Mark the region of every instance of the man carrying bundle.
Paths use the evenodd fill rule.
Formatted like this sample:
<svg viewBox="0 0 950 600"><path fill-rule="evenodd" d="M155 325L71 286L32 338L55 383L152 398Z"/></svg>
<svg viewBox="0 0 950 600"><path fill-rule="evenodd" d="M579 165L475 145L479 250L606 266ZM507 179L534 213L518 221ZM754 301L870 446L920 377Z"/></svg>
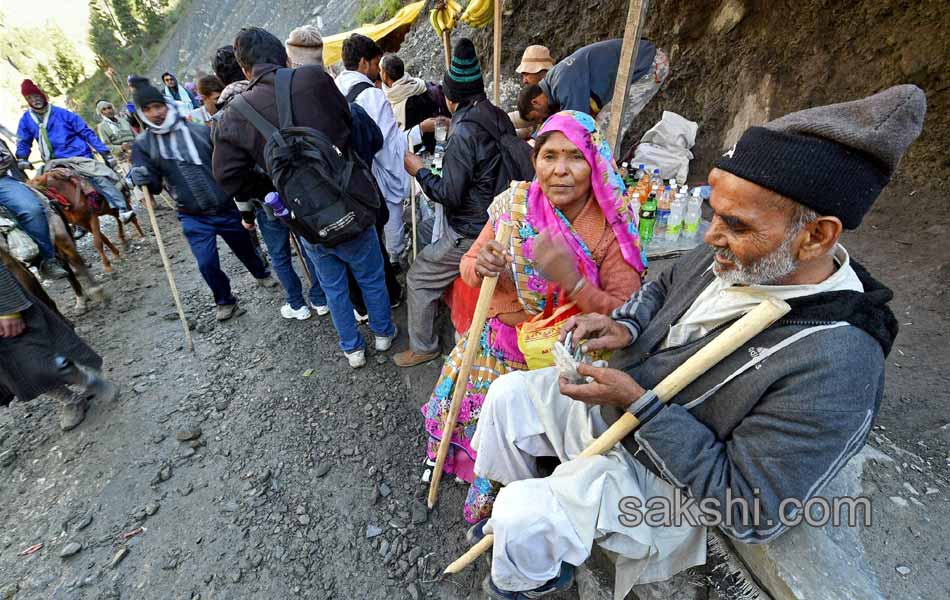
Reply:
<svg viewBox="0 0 950 600"><path fill-rule="evenodd" d="M921 131L927 102L921 89L903 84L858 101L803 110L746 131L735 147L718 160L709 177L714 217L702 247L688 253L611 315L582 315L564 326L589 351L626 349L631 362L625 370L582 366L577 370L593 382L571 385L555 369L507 374L494 382L488 393L475 438L476 474L507 484L497 499L491 519L473 526L472 538L494 533L492 575L484 584L491 598L539 597L571 585L574 566L586 561L594 541L619 554L617 592L624 596L633 584L659 581L705 561L705 521L658 526L636 521L650 498L675 506L673 497L711 504L726 523L715 523L728 535L746 544L774 541L798 515L790 498L800 506L816 495L863 446L883 396L884 362L897 333L897 322L887 303L894 295L856 262L838 242L842 229L855 229L892 176L903 153ZM664 407L651 389L765 297L783 299L792 311L689 384ZM626 410L642 424L606 454L571 461ZM563 463L548 478L538 479L537 456L555 456ZM740 503L760 505L760 519L750 519Z"/></svg>

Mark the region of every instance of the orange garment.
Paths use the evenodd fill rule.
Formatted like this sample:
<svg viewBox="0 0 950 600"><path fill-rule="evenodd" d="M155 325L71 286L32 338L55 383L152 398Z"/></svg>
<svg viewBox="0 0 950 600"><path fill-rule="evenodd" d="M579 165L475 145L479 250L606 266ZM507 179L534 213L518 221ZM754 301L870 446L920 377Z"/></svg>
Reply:
<svg viewBox="0 0 950 600"><path fill-rule="evenodd" d="M586 244L599 268L600 289L588 281L576 296L571 297L585 313L607 314L625 302L641 287L641 275L624 260L613 231L608 225L596 200L592 196L572 223L574 229ZM505 271L496 286L489 310L489 317L496 316L505 323L511 325L524 321L528 318L518 298L510 271ZM490 220L460 262L461 277L466 284L478 288L482 278L476 273L475 266L477 256L482 247L495 238L495 234Z"/></svg>

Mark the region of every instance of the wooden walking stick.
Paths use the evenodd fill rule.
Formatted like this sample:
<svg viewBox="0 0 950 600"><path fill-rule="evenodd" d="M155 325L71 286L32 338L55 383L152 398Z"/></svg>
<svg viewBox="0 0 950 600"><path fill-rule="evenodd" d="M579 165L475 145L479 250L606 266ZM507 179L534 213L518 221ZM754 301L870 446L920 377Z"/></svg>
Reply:
<svg viewBox="0 0 950 600"><path fill-rule="evenodd" d="M481 332L487 317L489 306L499 277L485 277L481 284L472 322L468 331L465 351L455 384L449 411L444 421L442 436L439 445L435 467L433 468L428 496L428 506L431 510L436 503L439 485L455 425L461 406L461 402L467 387L466 383L479 347ZM495 238L498 243L507 246L512 226L509 221L499 223Z"/></svg>
<svg viewBox="0 0 950 600"><path fill-rule="evenodd" d="M494 15L493 50L493 99L496 106L500 106L500 91L501 79L500 75L501 65L502 39L502 0L494 0Z"/></svg>
<svg viewBox="0 0 950 600"><path fill-rule="evenodd" d="M630 84L630 76L637 56L643 20L643 0L630 0L623 40L618 70L611 102L612 108L611 120L608 127L607 140L616 156L619 151L622 118L624 114L626 101Z"/></svg>
<svg viewBox="0 0 950 600"><path fill-rule="evenodd" d="M291 231L289 233L289 237L294 250L297 254L302 266L308 286L308 291L313 285L315 274L311 274L304 255L295 234Z"/></svg>
<svg viewBox="0 0 950 600"><path fill-rule="evenodd" d="M443 40L444 51L446 68L447 72L450 69L451 65L452 50L451 45L451 30L443 30L442 36Z"/></svg>
<svg viewBox="0 0 950 600"><path fill-rule="evenodd" d="M790 311L790 306L781 299L767 298L686 361L653 388L660 402L665 403L700 376ZM639 421L632 414L625 412L622 417L589 445L578 457L588 457L606 453L639 426ZM494 535L488 534L474 546L445 569L444 574L454 574L459 572L492 546Z"/></svg>
<svg viewBox="0 0 950 600"><path fill-rule="evenodd" d="M142 188L145 204L156 240L169 285L178 313L183 329L186 341L187 349L193 352L194 346L189 327L180 298L172 270L171 265L165 250L157 220L154 209L154 200L150 191L144 185Z"/></svg>
<svg viewBox="0 0 950 600"><path fill-rule="evenodd" d="M417 207L417 194L415 188L415 180L410 180L410 191L411 209L412 213L411 217L412 237L412 252L413 260L415 260L417 255L417 215L416 211Z"/></svg>

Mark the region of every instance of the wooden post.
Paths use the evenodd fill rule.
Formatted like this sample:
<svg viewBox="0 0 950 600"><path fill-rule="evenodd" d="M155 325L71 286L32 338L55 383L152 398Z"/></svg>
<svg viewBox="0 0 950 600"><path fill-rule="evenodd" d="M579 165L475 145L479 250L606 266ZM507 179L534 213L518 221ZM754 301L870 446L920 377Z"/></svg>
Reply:
<svg viewBox="0 0 950 600"><path fill-rule="evenodd" d="M151 193L144 185L142 188L144 200L166 274L169 285L178 313L183 329L186 341L187 349L193 352L194 346L189 327L180 298L175 281L170 262L167 256L164 246L154 209L154 201Z"/></svg>
<svg viewBox="0 0 950 600"><path fill-rule="evenodd" d="M291 231L289 233L289 237L294 250L297 254L302 266L308 286L308 291L313 285L313 278L316 274L311 274L301 247L297 239L296 234Z"/></svg>
<svg viewBox="0 0 950 600"><path fill-rule="evenodd" d="M652 389L660 401L664 404L700 376L790 311L790 306L780 299L767 298L759 304L677 368ZM589 445L578 457L587 457L606 453L638 426L639 422L632 414L625 412L622 417ZM456 574L466 567L493 545L493 535L489 534L445 569L444 574Z"/></svg>
<svg viewBox="0 0 950 600"><path fill-rule="evenodd" d="M500 106L501 64L502 42L502 0L494 0L494 28L493 51L493 99L496 106Z"/></svg>
<svg viewBox="0 0 950 600"><path fill-rule="evenodd" d="M619 151L621 128L630 83L630 77L637 55L643 21L643 0L630 0L621 53L611 104L611 119L608 127L607 140L616 156Z"/></svg>
<svg viewBox="0 0 950 600"><path fill-rule="evenodd" d="M443 42L445 59L446 71L448 72L451 66L452 49L451 46L451 30L444 30L442 35L443 37Z"/></svg>
<svg viewBox="0 0 950 600"><path fill-rule="evenodd" d="M468 331L464 356L455 383L450 409L443 423L443 434L439 445L435 467L433 468L428 496L428 508L433 509L438 495L438 487L464 394L467 388L467 380L479 347L480 336L486 319L498 277L485 277L481 284L472 322ZM512 228L511 222L501 222L494 240L507 247Z"/></svg>

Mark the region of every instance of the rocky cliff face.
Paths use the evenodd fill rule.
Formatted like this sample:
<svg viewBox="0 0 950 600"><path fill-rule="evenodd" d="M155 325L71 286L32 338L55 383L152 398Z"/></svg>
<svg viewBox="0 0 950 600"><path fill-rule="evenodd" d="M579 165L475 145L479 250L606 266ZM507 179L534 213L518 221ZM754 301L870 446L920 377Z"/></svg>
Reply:
<svg viewBox="0 0 950 600"><path fill-rule="evenodd" d="M210 61L216 48L231 43L237 31L244 26L259 26L267 29L282 39L293 29L303 24L318 24L318 19L322 21L323 31L329 35L349 25L359 5L359 0L196 0L191 2L180 19L175 31L159 55L149 75L156 76L167 70L189 79L199 72L210 73Z"/></svg>

